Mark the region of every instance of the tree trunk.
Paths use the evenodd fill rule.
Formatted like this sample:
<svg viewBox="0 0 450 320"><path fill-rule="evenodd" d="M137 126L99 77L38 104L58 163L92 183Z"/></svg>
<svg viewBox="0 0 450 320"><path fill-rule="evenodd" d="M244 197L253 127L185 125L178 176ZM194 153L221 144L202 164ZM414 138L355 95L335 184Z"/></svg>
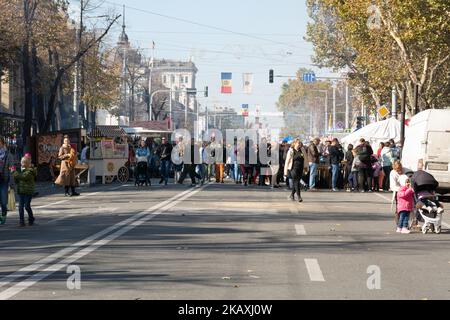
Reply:
<svg viewBox="0 0 450 320"><path fill-rule="evenodd" d="M22 135L23 139L24 147L27 148L31 134L32 118L33 97L32 80L31 70L30 65L30 61L29 44L26 40L22 47L22 62L23 82L25 94L24 101L24 105L25 109L23 130Z"/></svg>

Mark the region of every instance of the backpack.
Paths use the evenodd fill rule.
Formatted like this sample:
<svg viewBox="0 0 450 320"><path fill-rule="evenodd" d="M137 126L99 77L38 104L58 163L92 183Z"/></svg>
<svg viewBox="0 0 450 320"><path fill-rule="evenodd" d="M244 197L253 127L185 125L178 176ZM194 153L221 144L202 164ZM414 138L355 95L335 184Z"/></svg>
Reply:
<svg viewBox="0 0 450 320"><path fill-rule="evenodd" d="M364 163L372 162L371 161L371 155L368 153L367 148L365 145L364 147L362 147L360 152L358 152L359 158L360 161Z"/></svg>

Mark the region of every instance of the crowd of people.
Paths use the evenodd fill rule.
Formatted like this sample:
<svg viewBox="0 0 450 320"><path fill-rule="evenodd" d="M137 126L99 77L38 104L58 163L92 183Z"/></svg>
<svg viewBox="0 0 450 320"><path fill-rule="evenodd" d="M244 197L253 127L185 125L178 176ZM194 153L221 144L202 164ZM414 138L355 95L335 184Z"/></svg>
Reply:
<svg viewBox="0 0 450 320"><path fill-rule="evenodd" d="M235 184L265 186L273 189L282 187L283 182L290 191L289 199L302 203L301 190L312 192L318 191L318 176L327 177L326 185L334 192L344 189L349 192L393 192L393 201L398 232L409 233L408 224L415 200L412 195L420 188L412 189L410 178L406 176L400 160L400 149L393 140L380 144L376 152L366 140L360 139L358 146L348 145L345 151L336 138L326 139L315 138L306 145L299 139L284 141L279 145L262 138L261 143L256 144L249 138L239 140L234 138L234 144L226 144L213 138L209 142L183 141L183 137L172 143L164 137L158 142L153 139L139 139L130 144L130 167L137 162L145 162L146 173L149 178L159 178L159 184L167 185L172 175L176 184L183 184L188 175L191 180L191 186L202 185L206 182L224 183L228 178ZM20 169L16 168L13 158L8 152L4 139L0 138L0 199L1 209L0 224L5 224L8 208L8 195L12 190L17 191L19 202L19 225L25 226L25 210L28 214L28 224L33 226L35 219L30 205L35 191L36 169L32 164L31 155L27 154L20 160ZM60 171L55 183L65 188L65 196L79 196L75 190L76 184L74 169L77 158L67 136L57 155L61 162ZM435 207L437 214L442 214L443 206L438 202L428 202L435 193L430 186L434 184L432 177L426 177L430 182L427 190L429 198L422 201L419 209ZM427 174L419 168L418 176ZM82 158L86 162L86 155L83 147ZM413 176L413 181L419 180Z"/></svg>

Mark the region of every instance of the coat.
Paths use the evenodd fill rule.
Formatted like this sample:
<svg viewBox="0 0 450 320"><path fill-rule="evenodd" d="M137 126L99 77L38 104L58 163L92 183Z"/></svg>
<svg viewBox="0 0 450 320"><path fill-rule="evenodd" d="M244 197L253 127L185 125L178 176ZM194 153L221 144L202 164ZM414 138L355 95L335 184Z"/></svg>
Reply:
<svg viewBox="0 0 450 320"><path fill-rule="evenodd" d="M29 169L24 169L20 172L14 172L13 174L15 182L16 182L18 194L23 195L33 195L35 191L35 189L36 169L34 168L27 168Z"/></svg>
<svg viewBox="0 0 450 320"><path fill-rule="evenodd" d="M62 146L59 151L58 157L61 161L60 173L58 177L55 182L56 185L71 187L75 187L76 185L75 169L72 164L75 159L71 158L71 147Z"/></svg>
<svg viewBox="0 0 450 320"><path fill-rule="evenodd" d="M13 179L11 179L10 171L10 167L14 166L14 161L13 157L9 151L6 151L3 159L0 159L0 169L2 172L1 176L3 176L3 181L0 181L1 184L1 182L5 182L9 184L13 184Z"/></svg>
<svg viewBox="0 0 450 320"><path fill-rule="evenodd" d="M288 176L288 171L292 169L293 163L293 159L294 151L291 147L287 153L286 159L284 167L284 176ZM302 148L298 151L302 152L303 156L305 160L303 163L304 171L307 171L309 167L305 155L305 150Z"/></svg>
<svg viewBox="0 0 450 320"><path fill-rule="evenodd" d="M400 189L397 193L397 212L399 213L403 211L407 211L410 212L413 210L414 202L414 193L413 189L404 186L400 188Z"/></svg>

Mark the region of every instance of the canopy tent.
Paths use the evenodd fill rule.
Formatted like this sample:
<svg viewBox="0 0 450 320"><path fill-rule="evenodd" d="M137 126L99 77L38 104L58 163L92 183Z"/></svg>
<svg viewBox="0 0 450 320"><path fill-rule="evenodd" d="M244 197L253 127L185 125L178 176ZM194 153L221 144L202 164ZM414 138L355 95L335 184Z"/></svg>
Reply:
<svg viewBox="0 0 450 320"><path fill-rule="evenodd" d="M369 141L371 145L374 150L378 149L379 142L385 142L393 138L396 143L400 141L400 134L401 128L400 121L394 118L389 118L389 119L370 124L348 135L341 139L341 142L345 147L352 143L356 147L359 143L359 139L363 138L367 141ZM407 130L407 127L404 128Z"/></svg>

